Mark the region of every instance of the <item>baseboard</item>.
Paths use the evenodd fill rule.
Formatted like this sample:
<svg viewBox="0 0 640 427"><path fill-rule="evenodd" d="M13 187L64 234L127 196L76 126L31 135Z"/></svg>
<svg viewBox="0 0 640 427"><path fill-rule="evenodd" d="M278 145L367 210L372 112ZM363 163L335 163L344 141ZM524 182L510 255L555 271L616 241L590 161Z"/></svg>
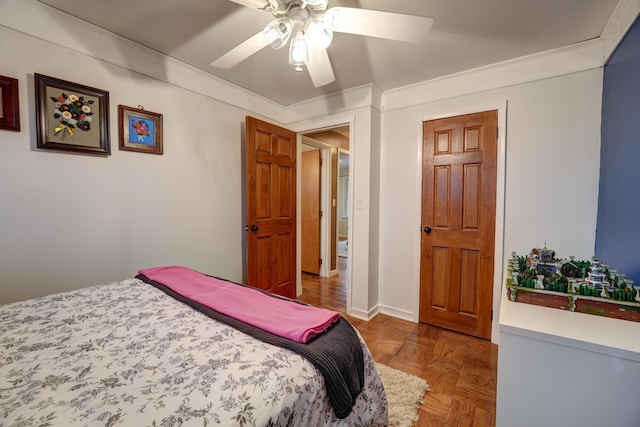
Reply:
<svg viewBox="0 0 640 427"><path fill-rule="evenodd" d="M397 308L382 305L378 304L368 311L365 311L356 309L352 309L347 313L351 316L357 318L361 320L369 321L373 319L377 314L384 314L396 318L414 323L419 323L413 319L413 313L405 310L395 309Z"/></svg>
<svg viewBox="0 0 640 427"><path fill-rule="evenodd" d="M379 305L379 312L383 314L391 316L397 318L415 323L417 323L413 318L413 313L408 311L395 308L389 306Z"/></svg>
<svg viewBox="0 0 640 427"><path fill-rule="evenodd" d="M357 309L353 309L353 308L346 313L353 317L357 318L361 320L369 321L375 317L379 312L380 314L379 304L368 311L359 310Z"/></svg>

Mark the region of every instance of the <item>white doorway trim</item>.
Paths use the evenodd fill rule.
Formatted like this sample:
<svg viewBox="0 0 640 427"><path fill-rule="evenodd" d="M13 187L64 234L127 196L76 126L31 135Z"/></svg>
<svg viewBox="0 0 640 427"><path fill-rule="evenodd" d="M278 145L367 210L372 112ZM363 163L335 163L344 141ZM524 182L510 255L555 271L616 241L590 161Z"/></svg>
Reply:
<svg viewBox="0 0 640 427"><path fill-rule="evenodd" d="M353 187L353 171L356 160L354 146L354 141L355 117L329 120L313 127L305 128L294 128L298 134L297 155L300 159L301 153L302 135L340 127L349 126L350 167L349 190L350 194L354 194ZM302 294L301 269L301 239L300 241L301 219L300 214L301 210L300 201L300 193L301 189L300 182L300 168L297 168L297 200L296 204L297 214L297 264L296 268L297 274L297 295ZM351 314L352 300L353 278L352 268L348 268L346 273L345 282L347 296L346 305L347 314ZM348 221L349 241L352 241L353 219L353 203L349 208L349 217ZM350 264L353 256L353 246L350 245L348 256L348 261Z"/></svg>
<svg viewBox="0 0 640 427"><path fill-rule="evenodd" d="M417 158L418 164L417 175L418 182L422 182L423 123L426 121L475 113L484 111L497 110L498 114L498 132L496 186L496 203L494 265L493 299L492 304L494 314L492 323L491 342L498 344L499 322L499 313L503 281L505 206L506 160L507 100L496 103L480 104L476 105L471 104L461 108L457 108L438 114L423 114L418 123L419 131L419 138ZM418 232L414 241L417 257L417 277L420 277L420 253L421 233ZM412 321L419 322L419 295L420 289L418 285ZM421 217L421 212L418 208L415 221L417 225L416 230L422 230ZM418 188L417 200L422 200L422 189L420 184Z"/></svg>

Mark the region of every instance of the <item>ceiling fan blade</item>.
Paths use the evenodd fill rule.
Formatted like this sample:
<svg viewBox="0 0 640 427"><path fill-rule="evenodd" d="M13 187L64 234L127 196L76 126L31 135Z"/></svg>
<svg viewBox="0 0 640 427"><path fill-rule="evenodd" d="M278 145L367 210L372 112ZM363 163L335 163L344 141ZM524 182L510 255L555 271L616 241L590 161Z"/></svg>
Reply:
<svg viewBox="0 0 640 427"><path fill-rule="evenodd" d="M261 31L245 41L229 51L211 63L210 65L217 68L230 69L268 45L262 31Z"/></svg>
<svg viewBox="0 0 640 427"><path fill-rule="evenodd" d="M334 30L332 31L368 36L414 43L419 43L424 41L433 23L433 18L364 9L343 7L334 7L327 10L325 14L325 21Z"/></svg>
<svg viewBox="0 0 640 427"><path fill-rule="evenodd" d="M307 68L315 88L324 86L336 80L326 49L317 50L319 49L310 48L308 52Z"/></svg>
<svg viewBox="0 0 640 427"><path fill-rule="evenodd" d="M266 0L229 0L233 2L241 5L247 7L260 10L266 10L269 6L269 2Z"/></svg>

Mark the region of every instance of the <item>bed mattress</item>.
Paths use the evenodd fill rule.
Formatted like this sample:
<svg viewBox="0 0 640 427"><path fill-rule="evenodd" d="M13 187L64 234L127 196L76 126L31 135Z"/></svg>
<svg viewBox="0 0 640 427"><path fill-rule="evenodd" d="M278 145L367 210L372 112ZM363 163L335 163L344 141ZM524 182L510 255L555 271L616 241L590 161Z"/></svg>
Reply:
<svg viewBox="0 0 640 427"><path fill-rule="evenodd" d="M361 339L365 362L365 384L347 418L337 419L331 408L322 376L308 360L289 350L263 342L221 322L212 319L138 279L127 280L0 306L0 426L66 426L87 425L184 426L197 425L246 426L327 425L344 426L387 425L387 401L372 356Z"/></svg>

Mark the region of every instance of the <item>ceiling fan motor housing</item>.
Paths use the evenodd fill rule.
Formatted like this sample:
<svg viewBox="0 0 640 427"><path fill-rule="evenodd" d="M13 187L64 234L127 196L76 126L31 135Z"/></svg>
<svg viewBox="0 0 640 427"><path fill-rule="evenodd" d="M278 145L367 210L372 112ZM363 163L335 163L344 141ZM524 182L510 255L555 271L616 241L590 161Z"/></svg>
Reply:
<svg viewBox="0 0 640 427"><path fill-rule="evenodd" d="M327 8L327 0L268 0L269 4L266 10L270 10L274 16L279 17L286 16L292 19L291 12L296 9L304 10L315 17L317 15L321 15Z"/></svg>

